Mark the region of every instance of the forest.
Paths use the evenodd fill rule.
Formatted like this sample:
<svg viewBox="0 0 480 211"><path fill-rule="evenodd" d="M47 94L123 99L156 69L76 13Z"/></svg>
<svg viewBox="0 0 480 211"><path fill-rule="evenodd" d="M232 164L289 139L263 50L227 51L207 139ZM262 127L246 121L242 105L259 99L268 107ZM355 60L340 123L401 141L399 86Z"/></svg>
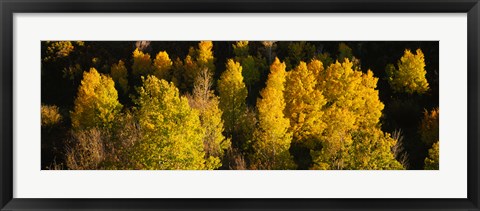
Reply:
<svg viewBox="0 0 480 211"><path fill-rule="evenodd" d="M439 170L439 42L435 41L41 41L41 170Z"/></svg>

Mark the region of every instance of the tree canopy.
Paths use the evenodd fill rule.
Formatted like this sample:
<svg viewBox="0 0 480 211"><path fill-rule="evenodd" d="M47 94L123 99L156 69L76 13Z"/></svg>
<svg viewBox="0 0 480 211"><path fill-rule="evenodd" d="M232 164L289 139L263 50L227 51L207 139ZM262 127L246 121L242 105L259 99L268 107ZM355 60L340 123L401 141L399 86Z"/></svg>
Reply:
<svg viewBox="0 0 480 211"><path fill-rule="evenodd" d="M424 76L426 76L425 63L424 55L421 49L417 49L415 54L407 49L404 54L397 63L397 67L391 64L387 65L386 71L388 75L388 80L393 89L397 92L402 92L410 94L416 93L421 94L426 93L429 89L429 84Z"/></svg>
<svg viewBox="0 0 480 211"><path fill-rule="evenodd" d="M254 133L255 142L253 147L255 151L253 159L256 162L257 168L264 169L294 169L296 166L289 152L290 145L292 138L292 134L288 131L290 124L289 119L284 116L285 103L284 96L286 76L285 63L280 63L280 61L277 57L270 68L270 73L266 83L266 87L261 92L261 98L257 102L258 116L259 124Z"/></svg>
<svg viewBox="0 0 480 211"><path fill-rule="evenodd" d="M77 96L75 100L74 109L71 114L72 127L78 129L86 129L96 127L103 127L110 128L115 119L116 115L120 112L122 106L118 101L118 95L114 85L114 81L108 76L98 73L95 68L91 68L89 72L84 72L82 81L80 87L79 85Z"/></svg>
<svg viewBox="0 0 480 211"><path fill-rule="evenodd" d="M42 99L41 103L42 169L83 169L214 170L239 169L258 170L356 170L439 169L440 143L438 77L438 42L320 41L266 41L41 41Z"/></svg>
<svg viewBox="0 0 480 211"><path fill-rule="evenodd" d="M242 116L246 109L246 104L245 100L247 96L247 91L243 79L242 72L242 68L239 63L231 59L227 61L226 68L225 72L222 73L218 82L218 89L220 100L220 107L223 111L222 117L225 122L225 130L227 134L233 134L238 128L239 123Z"/></svg>
<svg viewBox="0 0 480 211"><path fill-rule="evenodd" d="M143 85L137 89L138 97L134 101L137 106L135 112L138 119L139 126L143 135L137 143L132 148L131 153L136 165L131 168L152 169L206 169L205 162L203 144L202 138L204 134L204 130L201 126L198 111L190 108L187 98L180 96L178 89L172 84L164 80L160 80L153 76L148 76L142 79Z"/></svg>

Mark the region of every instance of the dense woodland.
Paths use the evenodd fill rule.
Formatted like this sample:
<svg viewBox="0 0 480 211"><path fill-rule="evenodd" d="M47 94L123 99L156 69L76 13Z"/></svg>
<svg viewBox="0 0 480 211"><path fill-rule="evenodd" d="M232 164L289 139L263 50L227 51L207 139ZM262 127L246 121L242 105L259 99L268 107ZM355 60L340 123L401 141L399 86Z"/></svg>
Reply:
<svg viewBox="0 0 480 211"><path fill-rule="evenodd" d="M336 42L332 41L105 41L42 41L41 46L41 137L41 168L56 170L116 169L259 170L293 170L297 169L332 170L370 170L439 169L439 42L421 41L357 41Z"/></svg>

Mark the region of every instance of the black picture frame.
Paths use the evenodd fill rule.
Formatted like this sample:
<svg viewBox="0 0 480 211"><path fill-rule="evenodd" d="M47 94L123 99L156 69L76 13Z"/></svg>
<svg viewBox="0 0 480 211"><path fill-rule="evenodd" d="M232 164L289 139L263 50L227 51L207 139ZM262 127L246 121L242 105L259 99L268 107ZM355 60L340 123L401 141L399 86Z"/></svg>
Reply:
<svg viewBox="0 0 480 211"><path fill-rule="evenodd" d="M102 210L117 210L121 209L144 210L304 210L379 210L479 210L479 146L478 141L479 135L478 124L479 114L478 110L479 80L479 18L480 6L477 0L336 0L234 0L230 1L220 0L95 0L0 0L1 22L0 28L1 34L0 44L1 50L0 63L1 67L0 84L0 115L1 123L0 132L1 136L0 149L1 162L0 171L0 207L4 210L51 210L55 209ZM308 199L150 199L24 199L13 198L13 158L12 154L13 138L13 112L15 108L13 104L13 13L141 13L201 13L205 12L218 13L274 12L317 13L413 13L467 13L468 23L468 150L468 197L464 199Z"/></svg>

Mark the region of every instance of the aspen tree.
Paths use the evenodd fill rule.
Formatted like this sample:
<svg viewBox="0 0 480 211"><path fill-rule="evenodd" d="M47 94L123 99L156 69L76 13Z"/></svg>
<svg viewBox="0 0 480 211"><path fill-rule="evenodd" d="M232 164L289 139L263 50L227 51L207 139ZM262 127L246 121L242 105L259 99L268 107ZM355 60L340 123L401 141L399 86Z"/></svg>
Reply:
<svg viewBox="0 0 480 211"><path fill-rule="evenodd" d="M152 62L149 54L148 53L144 53L137 48L133 53L133 60L132 71L133 75L140 76L145 76L152 73Z"/></svg>
<svg viewBox="0 0 480 211"><path fill-rule="evenodd" d="M77 96L74 103L74 109L71 113L72 127L76 129L84 129L96 127L100 127L111 128L113 122L116 116L120 111L122 107L118 100L118 94L114 86L114 81L108 76L99 74L95 68L91 68L89 72L84 72L82 81L78 89Z"/></svg>
<svg viewBox="0 0 480 211"><path fill-rule="evenodd" d="M295 168L295 164L289 152L290 144L293 135L288 131L290 123L288 118L285 118L283 111L285 107L284 93L286 77L285 63L281 63L277 57L270 68L270 73L267 80L265 89L261 91L261 98L257 102L258 115L259 125L254 133L254 147L255 153L252 160L256 163L257 168L262 169L291 169Z"/></svg>
<svg viewBox="0 0 480 211"><path fill-rule="evenodd" d="M380 100L376 88L378 78L375 78L370 70L364 73L359 70L353 69L353 64L347 57L343 63L337 62L322 71L311 71L318 73L318 82L317 89L321 90L327 102L323 108L323 121L328 123L325 128L320 139L321 149L313 149L312 154L315 169L400 169L403 167L395 159L391 149L397 142L388 134L381 131L379 122L384 106ZM309 66L312 68L321 68L317 61L312 61Z"/></svg>
<svg viewBox="0 0 480 211"><path fill-rule="evenodd" d="M172 72L171 72L173 64L173 63L170 59L168 54L166 51L162 51L158 53L153 61L153 75L157 77L159 79L163 79L169 81L171 81L172 77Z"/></svg>
<svg viewBox="0 0 480 211"><path fill-rule="evenodd" d="M128 73L124 63L122 60L119 60L117 64L113 64L111 68L110 74L116 85L122 90L124 94L128 93L129 88L128 85Z"/></svg>
<svg viewBox="0 0 480 211"><path fill-rule="evenodd" d="M416 50L416 55L407 49L404 54L397 63L397 67L391 64L388 64L386 70L388 76L388 80L390 85L394 91L401 93L405 93L412 94L414 93L423 94L429 90L429 85L425 77L426 73L425 66L425 61L423 52L419 49Z"/></svg>
<svg viewBox="0 0 480 211"><path fill-rule="evenodd" d="M229 59L226 65L226 70L222 74L218 82L218 88L220 100L220 104L219 105L223 112L222 118L225 124L225 130L228 134L232 134L238 129L242 115L246 112L246 105L245 100L247 96L247 90L243 81L242 68L239 63Z"/></svg>
<svg viewBox="0 0 480 211"><path fill-rule="evenodd" d="M227 139L222 133L224 129L224 123L222 119L222 112L219 107L219 97L215 95L211 88L213 81L212 76L206 67L200 73L195 81L193 92L193 95L189 101L191 107L199 111L200 122L205 130L203 138L203 144L205 152L205 157L207 161L207 166L210 166L215 169L221 166L221 161L225 153L231 146L230 139Z"/></svg>
<svg viewBox="0 0 480 211"><path fill-rule="evenodd" d="M424 164L425 163L424 169L429 170L439 170L439 143L438 141L433 144L431 149L428 150L428 156L429 157L425 158Z"/></svg>
<svg viewBox="0 0 480 211"><path fill-rule="evenodd" d="M136 165L132 168L149 169L187 169L191 170L200 169L206 169L202 139L204 134L204 130L201 126L198 111L194 110L189 106L187 98L180 95L178 90L173 84L166 81L157 79L155 76L148 76L143 79L143 85L137 89L139 96L134 101L137 107L135 114L138 119L138 123L142 133L140 140L133 147L132 152L132 159L136 161Z"/></svg>

